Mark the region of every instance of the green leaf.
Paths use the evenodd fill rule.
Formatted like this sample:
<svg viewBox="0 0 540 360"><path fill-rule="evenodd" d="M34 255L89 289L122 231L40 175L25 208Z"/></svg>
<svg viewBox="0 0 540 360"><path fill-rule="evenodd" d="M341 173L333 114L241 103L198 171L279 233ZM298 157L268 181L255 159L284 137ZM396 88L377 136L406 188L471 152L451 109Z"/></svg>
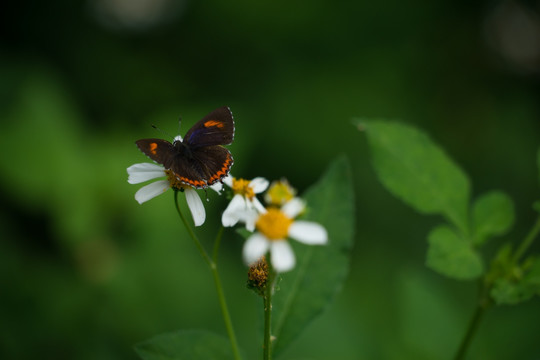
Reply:
<svg viewBox="0 0 540 360"><path fill-rule="evenodd" d="M535 295L540 295L540 261L537 257L536 259L531 259L525 264L523 269L516 267L510 276L500 278L495 281L490 294L497 304L507 304L511 305L520 303L530 299Z"/></svg>
<svg viewBox="0 0 540 360"><path fill-rule="evenodd" d="M526 274L524 278L526 283L530 286L535 293L536 295L540 296L540 258L535 258L532 262L530 266L527 270Z"/></svg>
<svg viewBox="0 0 540 360"><path fill-rule="evenodd" d="M145 360L212 360L233 359L233 356L230 343L225 337L206 331L192 330L183 330L175 332L162 334L154 337L135 346L135 350L140 357Z"/></svg>
<svg viewBox="0 0 540 360"><path fill-rule="evenodd" d="M473 237L475 244L480 245L484 243L488 238L492 236L505 234L512 226L514 222L514 207L512 199L504 193L499 191L493 191L479 197L474 203L472 211L473 225Z"/></svg>
<svg viewBox="0 0 540 360"><path fill-rule="evenodd" d="M488 283L493 283L499 278L507 276L511 271L511 270L514 265L512 258L512 244L509 242L502 245L497 252L494 258L492 259L489 270L485 277L485 281Z"/></svg>
<svg viewBox="0 0 540 360"><path fill-rule="evenodd" d="M457 233L447 226L439 226L431 231L428 236L429 246L427 257L427 266L436 271L449 277L462 280L468 280L478 278L483 272L483 263L481 258L478 253L474 250L471 243L457 234Z"/></svg>
<svg viewBox="0 0 540 360"><path fill-rule="evenodd" d="M442 214L464 233L468 233L468 211L470 187L469 181L465 173L446 155L444 151L423 132L411 126L396 122L377 120L372 121L356 120L356 125L365 130L372 155L372 161L379 179L388 190L421 213L430 214Z"/></svg>
<svg viewBox="0 0 540 360"><path fill-rule="evenodd" d="M524 288L520 282L516 282L511 279L504 278L500 278L495 281L492 289L490 293L496 304L500 305L504 304L511 305L520 303L529 299L535 294L527 290L525 286Z"/></svg>
<svg viewBox="0 0 540 360"><path fill-rule="evenodd" d="M274 344L274 354L276 355L292 342L307 325L323 311L342 287L348 273L350 261L350 254L354 238L354 196L350 168L347 158L342 157L334 161L319 182L306 191L304 198L308 207L308 215L305 220L318 222L325 227L329 235L329 244L322 246L308 246L291 241L297 260L296 267L290 272L282 274L277 290L273 298L273 322L272 335L276 337Z"/></svg>

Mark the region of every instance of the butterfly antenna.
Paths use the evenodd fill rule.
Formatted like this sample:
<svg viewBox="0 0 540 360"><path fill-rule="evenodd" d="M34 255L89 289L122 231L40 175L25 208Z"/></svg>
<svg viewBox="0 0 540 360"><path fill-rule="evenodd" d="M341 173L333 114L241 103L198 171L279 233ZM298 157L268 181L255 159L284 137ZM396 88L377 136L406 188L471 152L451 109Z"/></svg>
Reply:
<svg viewBox="0 0 540 360"><path fill-rule="evenodd" d="M180 131L182 118L183 117L179 116L178 125L178 134L180 134Z"/></svg>
<svg viewBox="0 0 540 360"><path fill-rule="evenodd" d="M209 202L210 200L208 197L207 189L204 189L205 193L206 201Z"/></svg>
<svg viewBox="0 0 540 360"><path fill-rule="evenodd" d="M172 138L173 138L175 137L157 127L156 125L152 124L152 128L153 128L161 133L166 136Z"/></svg>

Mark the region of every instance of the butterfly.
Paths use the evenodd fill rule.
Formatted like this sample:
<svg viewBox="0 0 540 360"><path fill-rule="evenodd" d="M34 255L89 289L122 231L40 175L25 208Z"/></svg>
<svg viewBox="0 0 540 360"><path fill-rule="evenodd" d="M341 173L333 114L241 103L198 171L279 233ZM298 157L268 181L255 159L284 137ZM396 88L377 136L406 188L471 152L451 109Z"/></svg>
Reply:
<svg viewBox="0 0 540 360"><path fill-rule="evenodd" d="M183 139L179 136L171 143L166 140L153 138L137 140L136 144L141 151L151 159L164 166L166 170L171 170L181 183L197 188L205 188L221 180L228 175L233 163L233 158L229 150L222 146L232 144L234 137L234 120L229 107L221 107L211 112L190 128Z"/></svg>

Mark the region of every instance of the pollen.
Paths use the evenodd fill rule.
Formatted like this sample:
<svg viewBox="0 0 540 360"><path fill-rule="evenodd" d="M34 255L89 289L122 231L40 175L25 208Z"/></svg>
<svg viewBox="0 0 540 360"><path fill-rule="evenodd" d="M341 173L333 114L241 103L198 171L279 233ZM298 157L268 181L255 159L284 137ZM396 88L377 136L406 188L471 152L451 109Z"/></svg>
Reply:
<svg viewBox="0 0 540 360"><path fill-rule="evenodd" d="M269 208L266 213L262 214L259 218L256 223L256 228L264 235L271 240L281 240L286 238L288 234L289 228L293 221L277 208Z"/></svg>
<svg viewBox="0 0 540 360"><path fill-rule="evenodd" d="M165 170L166 176L167 174L167 179L169 182L172 188L181 189L187 188L186 187L186 185L175 175L173 171L169 170Z"/></svg>
<svg viewBox="0 0 540 360"><path fill-rule="evenodd" d="M274 181L269 188L265 195L265 201L271 205L277 206L281 206L293 198L296 194L296 190L290 185L286 179L283 179L279 181Z"/></svg>
<svg viewBox="0 0 540 360"><path fill-rule="evenodd" d="M232 189L235 194L239 194L251 200L255 197L255 193L250 185L250 181L242 179L238 179L234 178L233 179Z"/></svg>

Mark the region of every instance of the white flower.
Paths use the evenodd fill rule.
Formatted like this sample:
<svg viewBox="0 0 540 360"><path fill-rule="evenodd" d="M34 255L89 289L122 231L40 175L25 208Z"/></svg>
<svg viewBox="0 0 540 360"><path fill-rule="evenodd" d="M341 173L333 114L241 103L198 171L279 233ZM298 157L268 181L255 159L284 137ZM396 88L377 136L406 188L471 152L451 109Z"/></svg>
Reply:
<svg viewBox="0 0 540 360"><path fill-rule="evenodd" d="M267 204L280 207L289 201L295 198L296 192L296 188L295 190L284 177L280 180L272 182L268 190L265 194L264 198Z"/></svg>
<svg viewBox="0 0 540 360"><path fill-rule="evenodd" d="M246 228L250 231L254 231L255 227L255 222L259 214L266 211L262 204L255 195L261 193L266 190L269 184L268 180L261 177L257 177L250 181L242 179L236 179L229 175L222 181L233 190L234 195L231 201L223 213L222 218L222 222L223 226L228 227L234 226L240 221L246 223Z"/></svg>
<svg viewBox="0 0 540 360"><path fill-rule="evenodd" d="M269 251L272 265L277 272L283 272L288 271L294 268L296 262L294 252L286 238L291 238L308 245L322 245L327 243L328 237L326 229L319 224L312 221L292 220L304 210L305 206L302 200L298 198L294 198L286 203L281 209L275 208L270 208L264 213L259 216L256 222L256 227L258 231L249 237L245 243L243 249L243 258L247 265L252 264Z"/></svg>
<svg viewBox="0 0 540 360"><path fill-rule="evenodd" d="M138 163L127 168L128 176L128 182L131 184L137 184L158 178L167 177L167 179L159 180L144 186L137 191L134 198L141 204L163 193L168 189L174 187L185 193L187 203L193 218L196 227L203 224L206 216L203 204L198 194L192 187L186 186L180 183L171 171L165 170L162 166L150 163Z"/></svg>

